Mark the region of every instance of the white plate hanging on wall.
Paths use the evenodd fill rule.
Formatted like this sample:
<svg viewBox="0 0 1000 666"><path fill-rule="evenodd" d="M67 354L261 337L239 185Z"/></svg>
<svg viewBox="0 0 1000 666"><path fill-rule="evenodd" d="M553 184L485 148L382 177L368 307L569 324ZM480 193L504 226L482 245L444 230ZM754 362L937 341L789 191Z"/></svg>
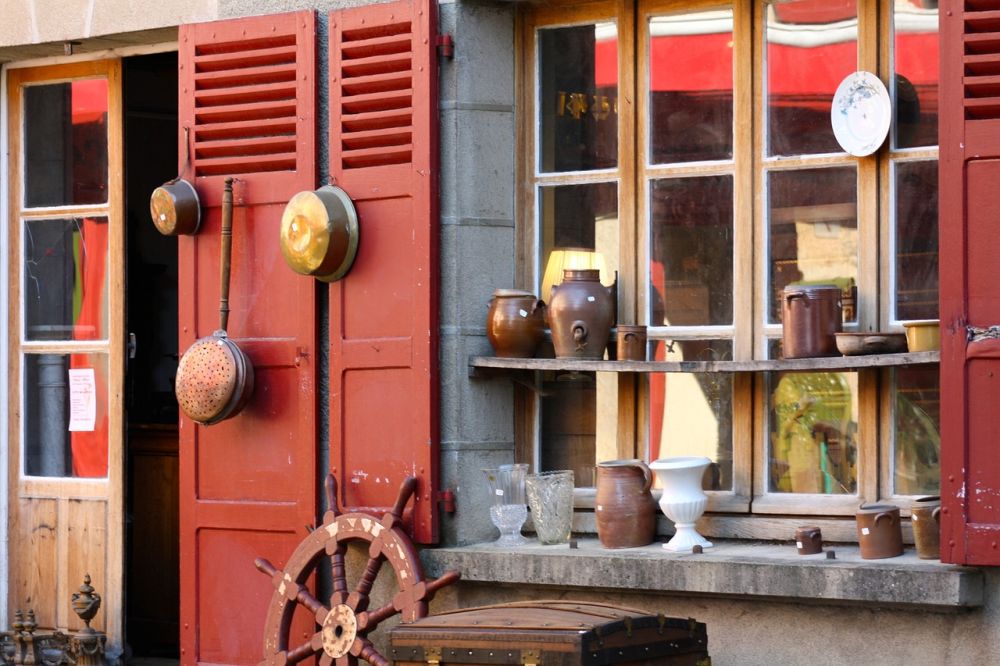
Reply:
<svg viewBox="0 0 1000 666"><path fill-rule="evenodd" d="M878 77L866 71L858 71L848 75L840 84L833 98L831 109L831 123L837 141L846 152L855 156L865 156L874 153L884 141L889 131L891 120L891 101L886 87Z"/></svg>

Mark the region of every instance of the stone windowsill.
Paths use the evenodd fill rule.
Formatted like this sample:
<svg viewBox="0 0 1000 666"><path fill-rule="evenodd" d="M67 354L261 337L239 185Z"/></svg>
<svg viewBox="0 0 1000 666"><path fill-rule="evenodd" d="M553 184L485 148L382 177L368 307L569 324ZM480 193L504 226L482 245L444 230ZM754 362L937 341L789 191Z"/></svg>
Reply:
<svg viewBox="0 0 1000 666"><path fill-rule="evenodd" d="M632 549L606 550L593 538L579 540L576 550L565 545L545 546L535 543L514 549L500 548L490 543L423 550L422 557L427 574L435 578L448 568L460 571L464 581L492 583L629 590L679 594L745 597L799 602L877 605L943 611L983 606L984 575L978 569L918 559L911 547L900 557L878 560L862 560L856 545L835 545L836 559L830 560L824 555L798 556L794 545L750 543L743 541L718 541L701 555L668 553L658 544Z"/></svg>

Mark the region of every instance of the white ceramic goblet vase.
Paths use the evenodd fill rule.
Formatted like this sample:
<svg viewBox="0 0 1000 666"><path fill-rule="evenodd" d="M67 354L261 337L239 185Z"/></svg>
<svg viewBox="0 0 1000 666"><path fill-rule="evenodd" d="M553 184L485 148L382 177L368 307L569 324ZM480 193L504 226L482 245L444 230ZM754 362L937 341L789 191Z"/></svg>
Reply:
<svg viewBox="0 0 1000 666"><path fill-rule="evenodd" d="M693 546L698 545L707 548L713 545L698 533L695 528L696 521L703 513L707 504L707 497L701 488L704 471L711 461L706 457L672 457L654 461L649 466L657 475L663 489L659 505L664 514L674 522L676 532L672 539L663 545L664 549L673 552L690 552Z"/></svg>

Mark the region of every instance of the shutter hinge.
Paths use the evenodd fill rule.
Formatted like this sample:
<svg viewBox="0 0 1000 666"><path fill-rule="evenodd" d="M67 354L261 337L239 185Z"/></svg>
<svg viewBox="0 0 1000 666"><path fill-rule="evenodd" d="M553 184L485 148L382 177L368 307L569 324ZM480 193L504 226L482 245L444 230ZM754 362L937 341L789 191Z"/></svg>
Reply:
<svg viewBox="0 0 1000 666"><path fill-rule="evenodd" d="M438 501L446 514L451 515L455 513L456 509L455 493L449 488L440 492L438 496Z"/></svg>
<svg viewBox="0 0 1000 666"><path fill-rule="evenodd" d="M439 57L450 59L454 58L454 42L450 33L444 33L436 37L436 46Z"/></svg>

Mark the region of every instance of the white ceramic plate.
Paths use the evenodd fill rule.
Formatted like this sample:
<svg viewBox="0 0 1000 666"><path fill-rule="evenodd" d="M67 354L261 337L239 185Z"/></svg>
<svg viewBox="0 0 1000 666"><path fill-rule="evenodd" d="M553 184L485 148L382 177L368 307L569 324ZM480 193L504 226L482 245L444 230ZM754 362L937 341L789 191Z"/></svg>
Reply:
<svg viewBox="0 0 1000 666"><path fill-rule="evenodd" d="M878 77L866 71L857 71L847 76L840 84L834 96L831 108L831 123L837 141L847 153L857 156L865 156L874 153L884 141L889 131L891 120L891 102L887 89Z"/></svg>

